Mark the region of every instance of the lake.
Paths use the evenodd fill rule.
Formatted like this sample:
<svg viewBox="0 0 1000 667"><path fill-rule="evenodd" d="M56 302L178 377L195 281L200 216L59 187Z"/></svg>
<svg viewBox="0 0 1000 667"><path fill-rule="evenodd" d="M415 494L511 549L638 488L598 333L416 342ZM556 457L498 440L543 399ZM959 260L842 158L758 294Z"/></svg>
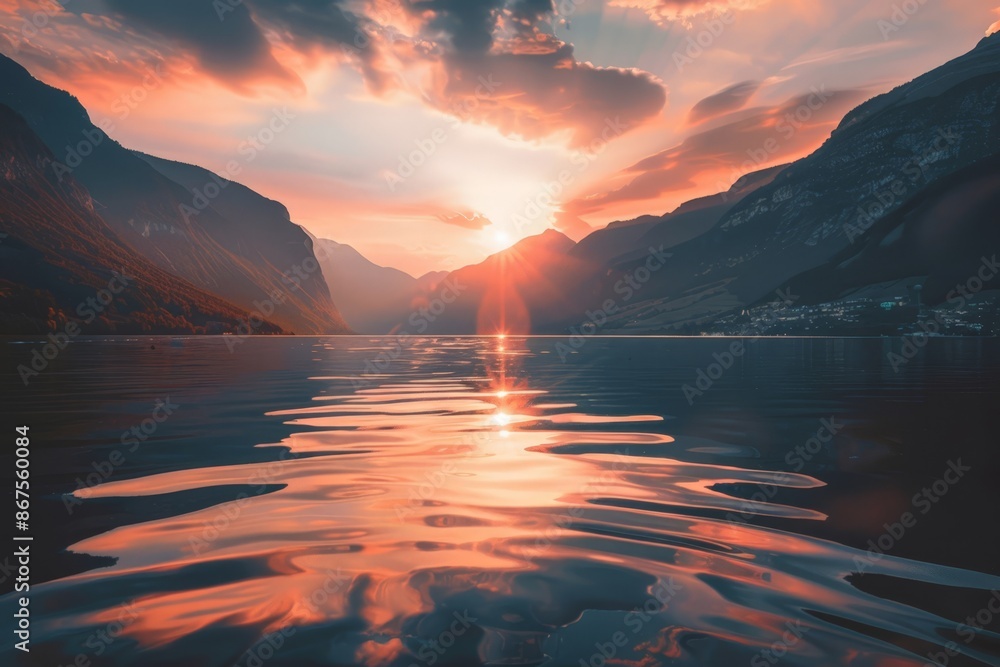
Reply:
<svg viewBox="0 0 1000 667"><path fill-rule="evenodd" d="M1000 665L1000 542L996 538L1000 485L1000 343L992 339L925 339L909 350L897 339L556 338L160 338L78 339L24 385L12 369L28 362L40 341L0 341L6 428L27 423L31 436L31 654L4 649L2 664L72 665L270 665L473 666L840 665L844 666ZM4 618L12 618L16 595L0 598Z"/></svg>

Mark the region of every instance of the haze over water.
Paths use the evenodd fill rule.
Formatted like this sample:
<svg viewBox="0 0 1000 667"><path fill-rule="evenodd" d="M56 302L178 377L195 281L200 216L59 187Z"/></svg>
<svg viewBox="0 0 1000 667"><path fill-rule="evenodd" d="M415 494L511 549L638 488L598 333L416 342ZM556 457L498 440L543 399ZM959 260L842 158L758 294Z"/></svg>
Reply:
<svg viewBox="0 0 1000 667"><path fill-rule="evenodd" d="M959 625L989 604L1000 584L1000 547L993 538L998 501L996 437L1000 348L995 340L938 339L896 372L885 356L901 342L887 339L764 339L746 342L747 353L689 402L683 391L731 345L728 339L590 339L563 362L552 338L412 338L397 350L395 338L250 338L229 350L224 339L80 340L28 387L4 387L16 414L32 427L36 536L32 594L32 664L70 665L81 653L96 665L367 665L789 665L922 666L949 641L962 650L949 665L1000 665L1000 622L981 630ZM124 444L124 434L153 415L158 399L173 407L152 433ZM30 353L30 344L3 343L0 358L12 368Z"/></svg>

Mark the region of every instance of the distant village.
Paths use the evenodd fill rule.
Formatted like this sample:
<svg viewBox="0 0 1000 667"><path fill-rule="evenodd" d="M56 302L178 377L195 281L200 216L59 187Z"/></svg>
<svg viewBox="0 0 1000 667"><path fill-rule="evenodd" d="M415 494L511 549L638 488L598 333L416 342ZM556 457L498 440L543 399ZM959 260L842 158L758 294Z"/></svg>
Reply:
<svg viewBox="0 0 1000 667"><path fill-rule="evenodd" d="M920 285L909 287L905 293L890 297L870 296L857 296L814 305L793 305L778 309L767 306L760 306L720 318L712 329L711 334L742 335L857 335L861 336L906 334L993 336L1000 335L1000 292L994 291L958 298L935 307L928 307L923 303Z"/></svg>

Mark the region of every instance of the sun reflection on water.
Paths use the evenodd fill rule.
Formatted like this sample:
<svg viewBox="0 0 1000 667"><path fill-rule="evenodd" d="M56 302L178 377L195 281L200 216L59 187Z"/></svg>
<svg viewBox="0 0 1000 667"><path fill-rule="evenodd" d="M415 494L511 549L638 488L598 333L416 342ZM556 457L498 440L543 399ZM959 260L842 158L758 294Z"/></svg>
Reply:
<svg viewBox="0 0 1000 667"><path fill-rule="evenodd" d="M228 494L226 501L97 533L72 546L74 552L116 558L115 565L53 582L40 590L39 597L112 585L146 611L140 620L123 628L123 634L141 647L155 647L228 632L257 636L291 625L302 630L299 641L314 642L307 656L322 655L328 664L409 665L464 610L477 619L448 664L574 664L652 598L660 606L616 654L621 665L704 664L698 652L710 636L724 655L745 660L770 646L791 615L812 637L786 664L819 664L823 651L840 644L907 663L904 651L819 619L841 617L927 642L939 636L940 623L933 615L863 593L844 578L858 552L832 542L725 518L749 509L734 487L763 484L808 491L823 485L807 475L786 472L782 477L724 460L709 463L684 460L676 454L683 434L669 432L663 415L595 409L552 385L543 386L524 369L532 354L523 338L500 336L449 341L414 349L370 386L345 388L334 343L317 343L320 370L309 375L315 388L311 404L269 411L292 430L278 443L251 443L282 454L269 462L182 469L131 479L115 479L90 489L88 501L122 498L155 500L212 490ZM917 581L943 575L940 569L887 556L871 566L870 573ZM753 516L816 523L827 517L814 509L769 500L752 505ZM44 622L71 629L109 622L110 608L50 615ZM996 586L995 578L944 568L958 586ZM296 665L297 653L274 657ZM656 597L667 586L671 591L668 603Z"/></svg>

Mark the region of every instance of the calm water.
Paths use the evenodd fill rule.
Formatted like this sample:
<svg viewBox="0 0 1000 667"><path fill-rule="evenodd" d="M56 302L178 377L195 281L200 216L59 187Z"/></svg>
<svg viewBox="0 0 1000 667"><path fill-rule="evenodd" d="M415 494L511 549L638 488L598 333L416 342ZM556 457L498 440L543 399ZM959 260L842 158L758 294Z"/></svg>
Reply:
<svg viewBox="0 0 1000 667"><path fill-rule="evenodd" d="M1000 665L1000 582L1000 542L996 538L1000 483L1000 342L936 339L897 372L885 357L901 343L888 340L763 339L725 370L711 365L732 343L721 339L591 339L563 361L553 339L439 338L395 342L376 338L256 338L229 350L222 338L76 342L26 388L8 371L30 359L33 343L0 342L6 417L32 426L32 651L28 660L3 645L0 664L67 665L478 665L752 665L921 666L921 664ZM716 378L689 402L682 386L696 387L700 369ZM3 617L9 619L15 599L0 598Z"/></svg>

